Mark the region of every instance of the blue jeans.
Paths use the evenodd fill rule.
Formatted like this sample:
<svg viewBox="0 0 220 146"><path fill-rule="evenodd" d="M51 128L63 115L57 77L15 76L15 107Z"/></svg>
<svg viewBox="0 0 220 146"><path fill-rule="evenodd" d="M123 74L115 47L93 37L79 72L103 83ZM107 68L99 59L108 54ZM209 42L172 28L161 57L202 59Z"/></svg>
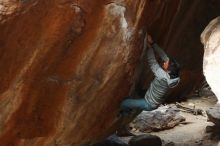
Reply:
<svg viewBox="0 0 220 146"><path fill-rule="evenodd" d="M154 105L152 105L145 100L145 98L137 99L133 99L127 98L129 99L125 99L121 104L122 115L127 116L125 115L129 115L129 114L133 109L137 110L141 110L150 111L156 109L156 106Z"/></svg>

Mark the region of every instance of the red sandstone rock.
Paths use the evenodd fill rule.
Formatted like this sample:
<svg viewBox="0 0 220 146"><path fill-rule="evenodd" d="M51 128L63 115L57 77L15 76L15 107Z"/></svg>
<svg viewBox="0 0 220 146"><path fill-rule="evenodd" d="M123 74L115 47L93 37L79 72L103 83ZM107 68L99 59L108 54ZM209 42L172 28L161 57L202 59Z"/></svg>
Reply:
<svg viewBox="0 0 220 146"><path fill-rule="evenodd" d="M2 8L2 13L0 30L1 34L0 42L1 48L1 66L0 78L1 82L0 91L0 109L1 113L0 126L0 140L2 146L16 145L17 146L30 146L80 145L93 142L114 130L110 129L117 114L119 105L122 99L129 94L129 91L134 81L134 72L142 51L143 31L140 29L141 19L145 5L145 0L138 1L114 2L98 0L94 1L84 0L77 1L61 0L39 0L37 1L1 2Z"/></svg>
<svg viewBox="0 0 220 146"><path fill-rule="evenodd" d="M74 146L92 143L112 133L117 127L116 117L120 103L126 95L134 95L139 85L146 85L151 81L149 69L143 70L144 66L139 62L146 61L142 56L143 39L146 26L158 43L172 55L179 58L184 67L185 73L179 89L168 95L179 95L183 91L187 93L200 81L202 72L202 52L196 43L191 43L187 46L180 45L186 35L186 29L198 28L198 24L207 22L202 18L194 21L194 17L204 13L208 18L213 16L205 11L210 1L192 1L170 0L166 1L154 0L115 0L111 1L105 0L22 0L18 1L10 0L0 0L0 146ZM194 37L198 34L194 32L189 36ZM215 9L208 9L213 14Z"/></svg>

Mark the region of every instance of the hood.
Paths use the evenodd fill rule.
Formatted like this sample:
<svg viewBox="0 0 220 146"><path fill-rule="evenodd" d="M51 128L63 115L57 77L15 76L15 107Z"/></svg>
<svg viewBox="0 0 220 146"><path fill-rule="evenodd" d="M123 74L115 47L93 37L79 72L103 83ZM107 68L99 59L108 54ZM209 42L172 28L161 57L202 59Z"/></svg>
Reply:
<svg viewBox="0 0 220 146"><path fill-rule="evenodd" d="M171 77L167 78L167 82L169 87L172 88L176 87L178 84L180 80L180 78L179 77L172 79L169 78Z"/></svg>

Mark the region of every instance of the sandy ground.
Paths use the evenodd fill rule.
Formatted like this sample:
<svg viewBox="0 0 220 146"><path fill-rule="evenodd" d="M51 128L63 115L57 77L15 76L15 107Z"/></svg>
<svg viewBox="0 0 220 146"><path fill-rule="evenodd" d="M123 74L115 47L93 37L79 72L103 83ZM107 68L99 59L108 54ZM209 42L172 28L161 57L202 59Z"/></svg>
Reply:
<svg viewBox="0 0 220 146"><path fill-rule="evenodd" d="M186 118L185 124L181 124L171 129L158 132L151 132L151 134L159 136L163 141L163 146L168 145L168 143L173 142L173 146L220 146L220 139L213 139L210 135L210 134L206 132L206 127L214 125L212 123L207 121L207 117L205 114L204 116L198 115L194 115L190 113L182 112L179 113ZM198 97L200 98L195 98L189 99L185 102L180 103L186 105L190 105L194 104L196 109L197 108L201 109L205 111L216 103L216 98L212 97ZM124 141L127 141L131 138L124 138ZM139 135L141 133L134 133Z"/></svg>
<svg viewBox="0 0 220 146"><path fill-rule="evenodd" d="M207 146L211 146L218 145L218 140L211 140L210 136L206 132L205 128L209 125L210 126L214 125L212 123L207 121L207 117L206 116L196 115L190 114L192 113L181 112L180 114L184 117L186 118L186 123L189 123L187 124L181 124L177 126L172 129L167 130L158 132L152 132L151 134L157 135L158 136L166 142L164 143L173 142L179 146L200 146L202 145ZM198 98L193 98L181 103L185 105L193 104L196 106L194 107L201 109L205 111L216 103L216 99L213 97L202 97Z"/></svg>

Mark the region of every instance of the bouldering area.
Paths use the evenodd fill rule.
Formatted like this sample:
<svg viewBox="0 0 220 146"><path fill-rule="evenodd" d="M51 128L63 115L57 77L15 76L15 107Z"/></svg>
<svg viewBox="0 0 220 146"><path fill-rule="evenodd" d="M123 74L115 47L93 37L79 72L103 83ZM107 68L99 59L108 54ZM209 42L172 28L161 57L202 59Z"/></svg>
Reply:
<svg viewBox="0 0 220 146"><path fill-rule="evenodd" d="M220 146L220 141L220 34L220 0L214 0L0 0L0 146L143 146ZM164 97L166 101L157 109L150 111L135 111L124 121L119 115L121 102L128 97L136 99L143 98L150 84L154 77L147 62L147 49L144 49L144 40L146 32L150 34L156 43L170 56L176 59L181 66L180 81L177 87L171 89ZM117 132L123 124L128 127L133 136L118 136Z"/></svg>

